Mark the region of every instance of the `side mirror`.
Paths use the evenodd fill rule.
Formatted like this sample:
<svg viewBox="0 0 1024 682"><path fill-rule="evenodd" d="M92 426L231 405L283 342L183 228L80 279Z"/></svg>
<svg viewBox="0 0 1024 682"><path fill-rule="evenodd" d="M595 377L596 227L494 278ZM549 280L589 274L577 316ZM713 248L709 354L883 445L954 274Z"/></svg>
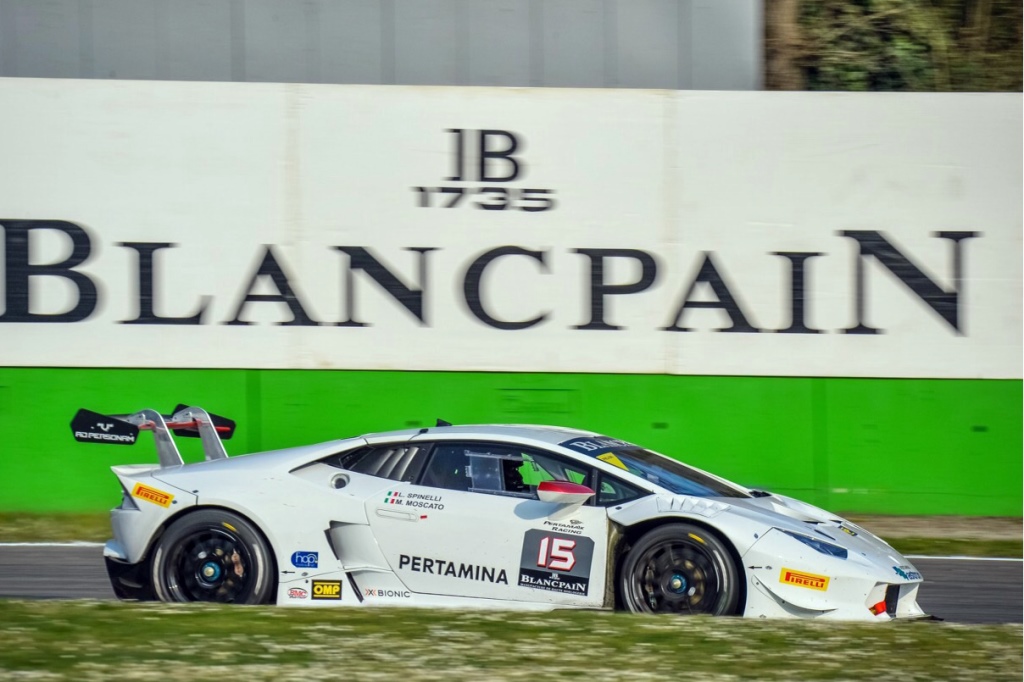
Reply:
<svg viewBox="0 0 1024 682"><path fill-rule="evenodd" d="M540 482L537 491L538 497L540 501L552 503L581 505L594 495L595 491L584 485L563 481L548 480Z"/></svg>

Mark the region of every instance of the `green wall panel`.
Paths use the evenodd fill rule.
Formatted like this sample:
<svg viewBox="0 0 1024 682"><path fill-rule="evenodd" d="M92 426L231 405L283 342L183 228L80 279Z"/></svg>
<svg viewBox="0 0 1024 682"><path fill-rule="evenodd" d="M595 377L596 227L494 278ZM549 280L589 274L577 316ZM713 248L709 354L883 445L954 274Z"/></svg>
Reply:
<svg viewBox="0 0 1024 682"><path fill-rule="evenodd" d="M120 501L120 490L109 468L115 464L156 462L156 450L142 437L136 446L106 446L76 443L70 432L70 420L80 406L108 413L130 412L149 407L168 413L179 402L201 405L235 418L246 413L246 370L183 371L156 370L41 369L0 369L0 427L7 435L0 461L0 511L86 511L113 507ZM256 444L253 430L245 428L229 444L231 452L241 452ZM180 449L187 460L196 461L203 459L198 439L178 439Z"/></svg>
<svg viewBox="0 0 1024 682"><path fill-rule="evenodd" d="M171 370L0 368L0 426L6 436L0 463L0 511L85 511L106 509L118 503L119 493L110 465L155 461L155 450L144 443L131 447L78 444L69 433L70 416L80 407L115 413L150 407L168 411L179 402L197 405L238 420L238 433L227 445L229 453L238 454L398 428L428 426L438 417L457 423L548 423L591 429L631 440L743 483L789 494L836 511L855 512L1020 516L1021 512L1022 381L920 380L635 375L276 370ZM188 462L202 459L198 441L183 438L178 441Z"/></svg>
<svg viewBox="0 0 1024 682"><path fill-rule="evenodd" d="M825 503L833 508L868 512L946 514L996 514L1021 515L1022 451L1022 390L1020 381L834 379L827 382L826 415L830 490L826 490Z"/></svg>

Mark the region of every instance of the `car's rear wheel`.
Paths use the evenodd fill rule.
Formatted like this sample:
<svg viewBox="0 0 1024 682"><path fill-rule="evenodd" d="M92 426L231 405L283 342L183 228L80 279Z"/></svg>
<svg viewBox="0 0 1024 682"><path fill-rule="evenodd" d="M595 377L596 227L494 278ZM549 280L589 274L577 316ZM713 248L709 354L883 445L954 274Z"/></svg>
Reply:
<svg viewBox="0 0 1024 682"><path fill-rule="evenodd" d="M673 523L653 529L641 537L626 555L619 578L619 592L622 604L627 610L637 613L652 613L730 615L737 611L740 593L739 573L726 546L716 535L703 528L688 523Z"/></svg>
<svg viewBox="0 0 1024 682"><path fill-rule="evenodd" d="M271 556L266 542L256 527L240 515L224 510L209 509L191 513L175 521L159 540L152 558L152 576L154 592L160 600L171 602L206 602L260 604L268 601L274 587Z"/></svg>

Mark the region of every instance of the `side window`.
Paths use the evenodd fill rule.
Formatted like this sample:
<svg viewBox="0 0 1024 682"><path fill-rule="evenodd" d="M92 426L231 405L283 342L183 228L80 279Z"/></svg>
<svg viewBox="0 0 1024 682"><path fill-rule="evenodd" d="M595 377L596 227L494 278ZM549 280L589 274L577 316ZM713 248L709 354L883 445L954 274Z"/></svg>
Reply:
<svg viewBox="0 0 1024 682"><path fill-rule="evenodd" d="M418 445L389 445L363 448L334 455L324 461L328 464L357 473L404 482L412 482L418 477L426 459L426 449Z"/></svg>
<svg viewBox="0 0 1024 682"><path fill-rule="evenodd" d="M590 485L588 481L591 474L591 468L548 454L531 451L523 454L525 462L521 469L524 480L534 488L542 481L547 480L566 481L579 484Z"/></svg>
<svg viewBox="0 0 1024 682"><path fill-rule="evenodd" d="M560 480L586 484L590 475L590 469L556 457L535 451L506 446L480 443L437 444L423 474L422 485L447 489L536 499L536 489L540 482L547 480Z"/></svg>
<svg viewBox="0 0 1024 682"><path fill-rule="evenodd" d="M604 472L600 472L596 500L597 506L609 506L634 500L649 493L636 488Z"/></svg>
<svg viewBox="0 0 1024 682"><path fill-rule="evenodd" d="M468 491L471 484L468 468L469 461L465 448L460 446L438 445L434 450L426 467L420 485L459 491Z"/></svg>
<svg viewBox="0 0 1024 682"><path fill-rule="evenodd" d="M437 444L421 479L421 485L454 490L526 497L533 497L533 493L524 482L520 469L524 463L523 456L511 448L496 445L459 443L455 444Z"/></svg>

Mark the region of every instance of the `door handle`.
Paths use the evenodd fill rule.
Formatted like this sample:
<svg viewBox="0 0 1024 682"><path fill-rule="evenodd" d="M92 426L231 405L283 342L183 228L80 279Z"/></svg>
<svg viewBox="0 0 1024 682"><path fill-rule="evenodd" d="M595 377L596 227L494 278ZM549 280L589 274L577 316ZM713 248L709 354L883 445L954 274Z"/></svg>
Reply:
<svg viewBox="0 0 1024 682"><path fill-rule="evenodd" d="M376 514L380 517L408 521L418 521L420 517L416 514L390 509L377 509Z"/></svg>

